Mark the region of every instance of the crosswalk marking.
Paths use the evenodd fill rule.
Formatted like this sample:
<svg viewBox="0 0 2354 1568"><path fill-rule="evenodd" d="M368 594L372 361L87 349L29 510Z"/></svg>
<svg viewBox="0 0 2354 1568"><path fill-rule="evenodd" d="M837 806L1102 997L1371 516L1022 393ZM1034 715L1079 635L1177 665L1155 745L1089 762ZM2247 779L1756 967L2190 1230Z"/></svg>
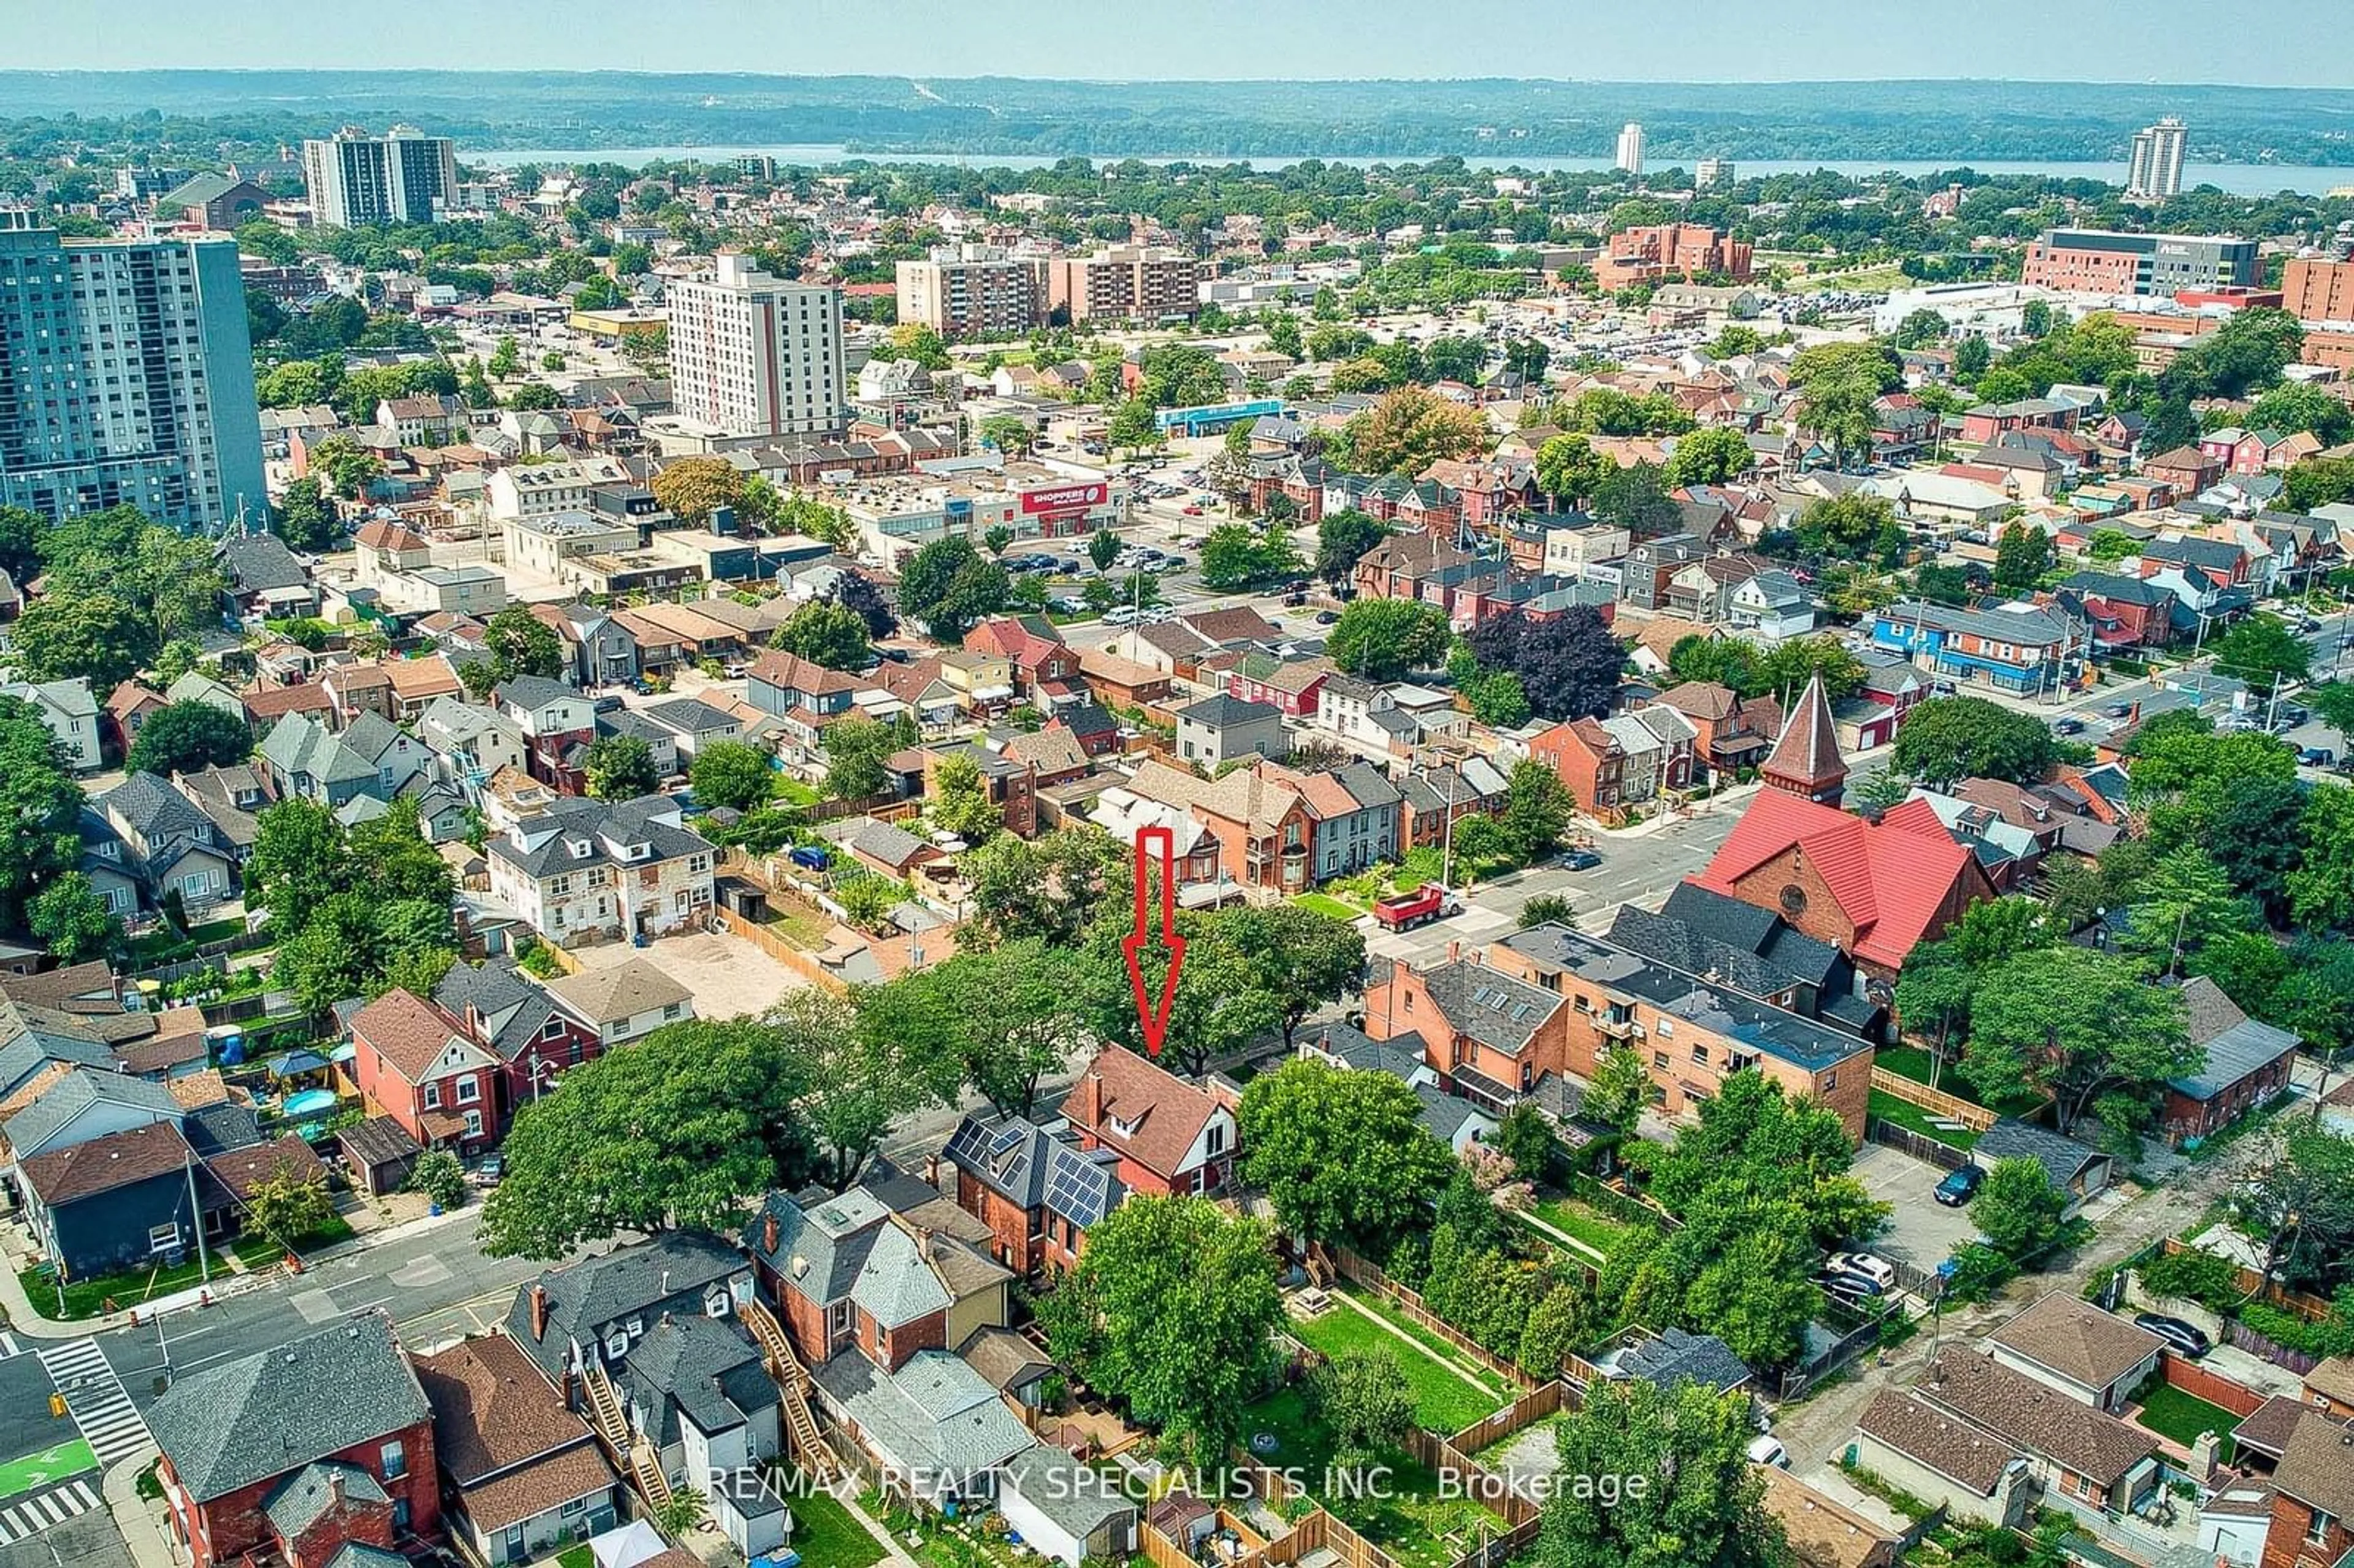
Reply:
<svg viewBox="0 0 2354 1568"><path fill-rule="evenodd" d="M93 1340L86 1339L54 1343L37 1352L67 1402L69 1413L102 1467L138 1451L151 1441L148 1430L116 1374Z"/></svg>
<svg viewBox="0 0 2354 1568"><path fill-rule="evenodd" d="M0 1510L0 1545L10 1544L100 1507L100 1495L87 1479L74 1478Z"/></svg>
<svg viewBox="0 0 2354 1568"><path fill-rule="evenodd" d="M22 1353L22 1347L13 1334L5 1330L0 1330L0 1360L12 1358Z"/></svg>

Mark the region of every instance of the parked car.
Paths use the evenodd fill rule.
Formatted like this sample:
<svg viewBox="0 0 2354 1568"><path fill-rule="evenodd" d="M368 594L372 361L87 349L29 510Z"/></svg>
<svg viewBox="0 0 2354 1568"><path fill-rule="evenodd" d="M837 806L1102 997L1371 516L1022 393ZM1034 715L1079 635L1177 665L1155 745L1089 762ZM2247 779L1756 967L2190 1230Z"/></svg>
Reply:
<svg viewBox="0 0 2354 1568"><path fill-rule="evenodd" d="M1829 1271L1856 1274L1875 1280L1883 1289L1893 1287L1897 1284L1896 1269L1888 1261L1868 1253L1844 1252L1832 1254L1828 1260L1827 1266Z"/></svg>
<svg viewBox="0 0 2354 1568"><path fill-rule="evenodd" d="M1754 1463L1787 1470L1790 1466L1789 1456L1786 1447L1779 1439L1770 1435L1760 1435L1749 1443L1746 1450L1749 1460Z"/></svg>
<svg viewBox="0 0 2354 1568"><path fill-rule="evenodd" d="M1867 1276L1843 1271L1827 1269L1815 1277L1819 1287L1833 1297L1851 1304L1858 1304L1874 1299L1883 1294L1883 1287Z"/></svg>
<svg viewBox="0 0 2354 1568"><path fill-rule="evenodd" d="M1317 625L1329 626L1336 623L1340 617L1337 611L1324 610L1317 613L1314 619Z"/></svg>
<svg viewBox="0 0 2354 1568"><path fill-rule="evenodd" d="M1204 510L1200 503L1189 503L1182 509L1183 514L1190 516L1203 516Z"/></svg>
<svg viewBox="0 0 2354 1568"><path fill-rule="evenodd" d="M1114 626L1125 626L1132 624L1138 620L1140 615L1134 608L1122 606L1108 610L1102 618L1104 624Z"/></svg>
<svg viewBox="0 0 2354 1568"><path fill-rule="evenodd" d="M1600 866L1603 858L1596 853L1589 849L1574 849L1563 854L1558 863L1562 869L1572 871L1586 871Z"/></svg>
<svg viewBox="0 0 2354 1568"><path fill-rule="evenodd" d="M2146 1311L2136 1314L2134 1320L2137 1325L2166 1341L2168 1348L2190 1360L2201 1359L2211 1348L2211 1342L2207 1335L2193 1325L2178 1318Z"/></svg>
<svg viewBox="0 0 2354 1568"><path fill-rule="evenodd" d="M1935 1188L1934 1197L1939 1204L1950 1207L1965 1206L1975 1195L1984 1179L1984 1170L1972 1164L1964 1166L1949 1173Z"/></svg>
<svg viewBox="0 0 2354 1568"><path fill-rule="evenodd" d="M2102 710L2104 716L2115 719L2123 719L2131 715L2134 705L2131 702L2118 701L2105 705Z"/></svg>
<svg viewBox="0 0 2354 1568"><path fill-rule="evenodd" d="M2084 731L2085 726L2084 721L2073 716L2063 716L2054 721L2052 727L2056 735L2066 736L2079 735Z"/></svg>
<svg viewBox="0 0 2354 1568"><path fill-rule="evenodd" d="M2324 747L2307 747L2299 750L2298 760L2301 765L2325 768L2333 767L2336 761L2336 754L2332 749Z"/></svg>

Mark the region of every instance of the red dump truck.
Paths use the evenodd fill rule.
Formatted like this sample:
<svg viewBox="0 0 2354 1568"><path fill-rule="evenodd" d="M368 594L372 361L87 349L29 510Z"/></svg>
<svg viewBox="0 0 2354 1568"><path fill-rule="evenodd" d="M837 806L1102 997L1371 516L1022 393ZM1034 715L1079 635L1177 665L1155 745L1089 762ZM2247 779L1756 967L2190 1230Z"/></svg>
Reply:
<svg viewBox="0 0 2354 1568"><path fill-rule="evenodd" d="M1460 911L1460 904L1439 884L1430 882L1410 894L1394 895L1376 902L1373 906L1374 916L1383 928L1394 932L1407 931Z"/></svg>

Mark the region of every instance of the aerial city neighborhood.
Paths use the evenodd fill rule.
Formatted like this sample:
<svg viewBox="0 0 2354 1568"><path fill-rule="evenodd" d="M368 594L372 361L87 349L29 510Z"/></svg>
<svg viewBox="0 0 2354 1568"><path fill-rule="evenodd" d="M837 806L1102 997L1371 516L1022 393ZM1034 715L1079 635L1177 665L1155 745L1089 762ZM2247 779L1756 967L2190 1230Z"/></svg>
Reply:
<svg viewBox="0 0 2354 1568"><path fill-rule="evenodd" d="M96 120L0 142L0 1565L949 1568L2049 1565L2343 1568L2354 1551L2354 196L2232 197L2184 174L2194 126L2163 116L2110 176L1752 175L1728 155L1666 167L1630 122L1600 170L1466 164L798 164L766 155L518 161L387 120L278 141Z"/></svg>

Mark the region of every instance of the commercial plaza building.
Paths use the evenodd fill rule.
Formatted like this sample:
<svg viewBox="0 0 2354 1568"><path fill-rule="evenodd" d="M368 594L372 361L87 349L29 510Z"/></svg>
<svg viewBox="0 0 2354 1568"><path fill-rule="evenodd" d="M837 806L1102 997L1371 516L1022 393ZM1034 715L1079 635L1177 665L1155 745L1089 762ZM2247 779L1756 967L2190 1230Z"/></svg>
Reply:
<svg viewBox="0 0 2354 1568"><path fill-rule="evenodd" d="M251 351L237 249L230 239L67 240L24 212L0 212L0 503L65 517L125 503L176 526L217 526L244 512L258 524L266 504Z"/></svg>
<svg viewBox="0 0 2354 1568"><path fill-rule="evenodd" d="M302 165L314 224L324 228L431 223L456 195L458 183L453 141L397 125L380 138L355 126L339 130L332 138L303 143Z"/></svg>
<svg viewBox="0 0 2354 1568"><path fill-rule="evenodd" d="M729 435L829 436L844 429L842 297L839 289L785 281L759 270L747 255L719 253L714 274L673 282L668 290L670 361L673 406L679 415Z"/></svg>
<svg viewBox="0 0 2354 1568"><path fill-rule="evenodd" d="M2180 291L2211 289L2219 286L2253 287L2261 280L2257 241L2230 237L2128 233L2084 229L2052 229L2028 246L2021 282L2066 291L2111 295L2172 296Z"/></svg>

